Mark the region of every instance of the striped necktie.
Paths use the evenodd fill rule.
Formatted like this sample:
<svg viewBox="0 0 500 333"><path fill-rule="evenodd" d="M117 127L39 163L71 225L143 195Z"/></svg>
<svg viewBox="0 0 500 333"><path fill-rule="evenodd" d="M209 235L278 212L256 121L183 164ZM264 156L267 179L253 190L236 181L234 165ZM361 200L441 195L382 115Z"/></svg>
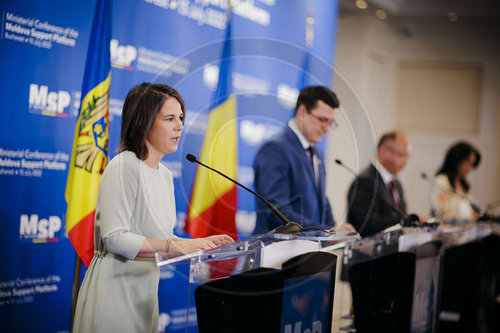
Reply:
<svg viewBox="0 0 500 333"><path fill-rule="evenodd" d="M395 180L393 178L388 184L388 188L390 191L393 197L396 206L401 212L402 210L402 208L398 192L397 191Z"/></svg>

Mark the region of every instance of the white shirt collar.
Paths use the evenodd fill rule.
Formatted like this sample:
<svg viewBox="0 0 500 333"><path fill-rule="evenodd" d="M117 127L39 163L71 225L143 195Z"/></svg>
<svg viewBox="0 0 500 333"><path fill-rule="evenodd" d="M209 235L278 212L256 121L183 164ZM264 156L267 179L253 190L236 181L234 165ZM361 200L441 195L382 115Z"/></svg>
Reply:
<svg viewBox="0 0 500 333"><path fill-rule="evenodd" d="M377 159L374 163L372 163L377 170L381 176L385 184L387 185L388 183L396 178L395 175L391 174Z"/></svg>
<svg viewBox="0 0 500 333"><path fill-rule="evenodd" d="M307 140L300 131L294 121L295 118L293 118L289 120L288 125L292 131L296 134L304 149L306 149L310 146L312 146L312 144L307 141Z"/></svg>

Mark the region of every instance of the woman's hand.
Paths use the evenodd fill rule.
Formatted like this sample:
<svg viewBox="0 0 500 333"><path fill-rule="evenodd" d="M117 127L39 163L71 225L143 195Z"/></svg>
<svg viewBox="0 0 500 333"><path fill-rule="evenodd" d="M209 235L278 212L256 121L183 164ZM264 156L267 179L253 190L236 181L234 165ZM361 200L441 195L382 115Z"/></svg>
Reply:
<svg viewBox="0 0 500 333"><path fill-rule="evenodd" d="M235 241L232 238L226 235L215 235L207 237L203 238L193 239L176 238L171 240L171 242L168 253L169 257L175 257L199 251L204 250L209 250Z"/></svg>
<svg viewBox="0 0 500 333"><path fill-rule="evenodd" d="M234 241L230 236L223 234L219 235L215 235L207 237L207 239L209 239L215 244L218 246L226 245L227 244L234 242Z"/></svg>
<svg viewBox="0 0 500 333"><path fill-rule="evenodd" d="M351 232L357 232L355 228L349 223L345 222L345 223L338 224L332 227L330 230L342 231Z"/></svg>

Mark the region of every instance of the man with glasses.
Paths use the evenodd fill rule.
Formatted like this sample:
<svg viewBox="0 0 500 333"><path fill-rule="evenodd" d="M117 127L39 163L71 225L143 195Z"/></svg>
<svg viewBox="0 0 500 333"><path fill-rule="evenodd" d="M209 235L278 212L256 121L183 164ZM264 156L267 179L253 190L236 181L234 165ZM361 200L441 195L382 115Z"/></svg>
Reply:
<svg viewBox="0 0 500 333"><path fill-rule="evenodd" d="M354 226L361 236L369 236L401 222L401 218L406 212L406 205L402 187L397 178L397 174L403 169L409 157L410 146L408 137L402 131L393 131L388 133L383 134L379 141L377 148L377 160L371 164L361 173L356 178L351 185L348 194L348 221Z"/></svg>
<svg viewBox="0 0 500 333"><path fill-rule="evenodd" d="M254 161L255 185L255 190L274 205L290 220L299 224L303 227L310 227L323 229L329 229L335 226L331 208L325 193L325 168L322 152L313 145L318 142L327 134L330 129L335 127L339 104L337 97L330 89L322 86L312 86L304 89L300 92L296 105L294 117L290 120L284 131L263 145L259 150ZM257 219L254 234L261 234L272 230L282 225L261 200L257 200ZM342 230L354 231L351 225L342 224Z"/></svg>

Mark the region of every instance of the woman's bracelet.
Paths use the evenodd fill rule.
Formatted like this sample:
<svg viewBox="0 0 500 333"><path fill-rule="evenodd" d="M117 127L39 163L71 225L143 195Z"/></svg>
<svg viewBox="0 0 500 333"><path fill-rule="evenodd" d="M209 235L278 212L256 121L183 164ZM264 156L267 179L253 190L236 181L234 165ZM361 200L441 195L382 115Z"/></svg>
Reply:
<svg viewBox="0 0 500 333"><path fill-rule="evenodd" d="M170 238L169 240L166 240L166 254L168 260L170 257L169 250L171 242Z"/></svg>

